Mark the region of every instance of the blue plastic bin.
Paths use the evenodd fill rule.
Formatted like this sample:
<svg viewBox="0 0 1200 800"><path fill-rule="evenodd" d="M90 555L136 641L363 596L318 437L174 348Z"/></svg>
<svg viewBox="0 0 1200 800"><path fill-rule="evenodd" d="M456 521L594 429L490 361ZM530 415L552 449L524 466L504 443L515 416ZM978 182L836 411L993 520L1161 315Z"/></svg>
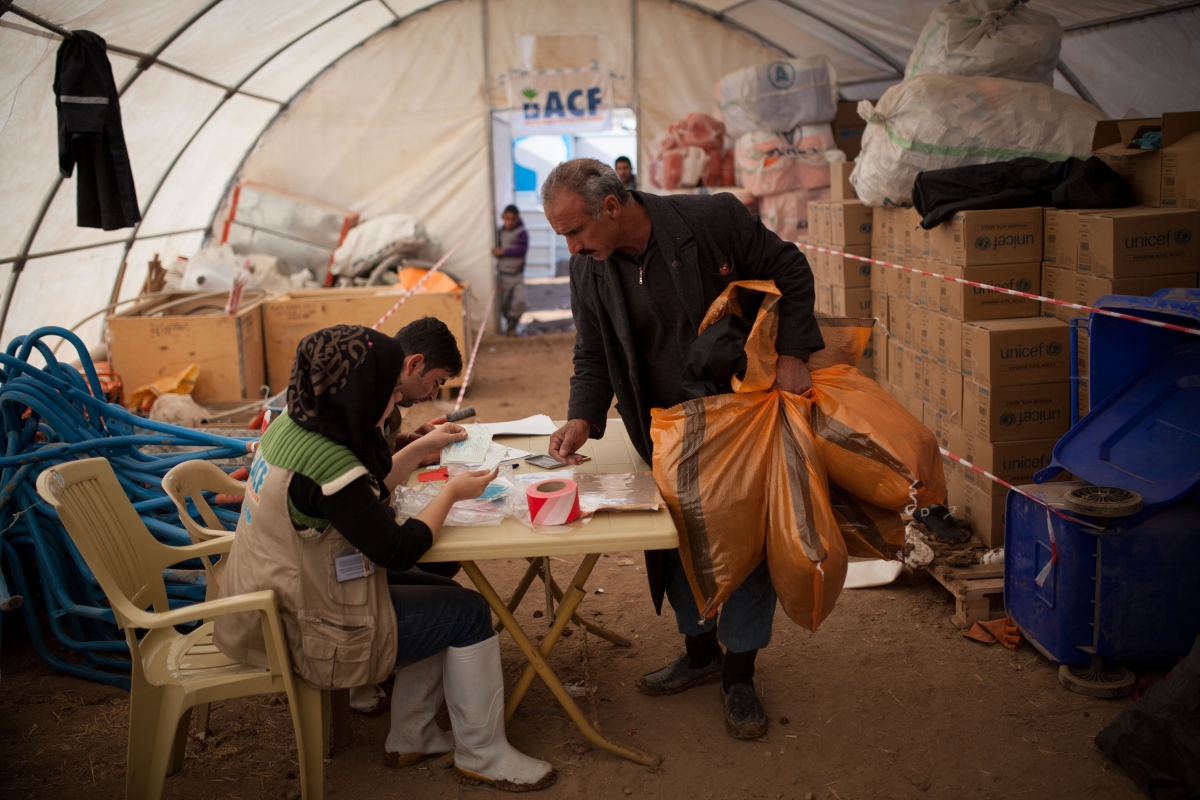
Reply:
<svg viewBox="0 0 1200 800"><path fill-rule="evenodd" d="M1034 581L1052 555L1045 507L1013 491L1007 497L1005 544L1005 595L1008 612L1027 638L1045 657L1062 664L1082 664L1095 655L1119 661L1170 659L1187 654L1200 629L1200 505L1189 501L1179 502L1156 513L1144 512L1128 518L1109 520L1109 530L1098 532L1051 514L1059 557L1040 588ZM1062 509L1062 496L1085 482L1057 482L1020 487L1042 501Z"/></svg>

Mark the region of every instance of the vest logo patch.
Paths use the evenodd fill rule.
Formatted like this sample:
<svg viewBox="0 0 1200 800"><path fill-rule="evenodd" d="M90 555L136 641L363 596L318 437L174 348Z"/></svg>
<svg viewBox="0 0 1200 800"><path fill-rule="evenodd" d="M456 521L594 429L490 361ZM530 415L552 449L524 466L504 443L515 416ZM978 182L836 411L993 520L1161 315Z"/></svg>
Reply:
<svg viewBox="0 0 1200 800"><path fill-rule="evenodd" d="M256 504L260 502L260 493L269 469L269 465L259 452L255 457L251 467L250 474L247 483L247 493L251 500Z"/></svg>

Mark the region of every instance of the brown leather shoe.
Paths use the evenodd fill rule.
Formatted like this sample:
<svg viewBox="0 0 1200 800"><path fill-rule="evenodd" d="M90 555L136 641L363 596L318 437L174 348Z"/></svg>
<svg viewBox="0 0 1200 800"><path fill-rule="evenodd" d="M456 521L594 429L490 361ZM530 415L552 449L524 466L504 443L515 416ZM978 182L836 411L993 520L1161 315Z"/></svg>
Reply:
<svg viewBox="0 0 1200 800"><path fill-rule="evenodd" d="M727 690L722 684L721 697L726 709L726 727L729 734L735 738L744 739L754 739L767 734L768 720L763 706L751 683L734 683Z"/></svg>
<svg viewBox="0 0 1200 800"><path fill-rule="evenodd" d="M699 685L711 683L721 680L722 674L723 656L718 653L708 665L698 668L691 668L689 655L685 653L661 669L639 677L635 682L636 688L642 693L649 696L660 696L678 694Z"/></svg>

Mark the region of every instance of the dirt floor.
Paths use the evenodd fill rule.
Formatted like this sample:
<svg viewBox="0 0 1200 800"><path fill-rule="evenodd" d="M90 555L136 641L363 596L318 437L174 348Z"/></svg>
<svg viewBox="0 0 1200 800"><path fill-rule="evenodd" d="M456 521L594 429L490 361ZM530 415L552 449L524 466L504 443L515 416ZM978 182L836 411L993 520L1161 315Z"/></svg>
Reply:
<svg viewBox="0 0 1200 800"><path fill-rule="evenodd" d="M845 591L820 632L812 636L777 613L772 645L758 656L758 684L771 720L768 736L756 741L735 741L724 732L718 688L711 684L674 697L648 698L635 692L634 679L674 658L683 648L669 608L658 618L650 605L641 553L606 553L594 572L580 613L634 640L629 649L588 637L598 714L604 735L663 756L659 769L643 768L587 746L548 691L538 682L507 729L511 742L526 752L549 760L561 770L557 784L539 796L617 798L648 795L695 800L718 798L1135 798L1141 794L1096 748L1092 739L1128 702L1098 700L1067 692L1057 683L1057 669L1028 645L1015 652L966 640L948 621L954 605L948 592L927 576L905 576L883 588ZM0 796L8 798L117 798L123 796L128 699L121 691L62 675L41 664L17 620L8 616L0 660ZM297 798L295 746L287 707L277 696L222 703L214 709L208 741L189 740L185 769L167 780L166 798ZM544 412L558 419L565 415L572 335L485 340L468 400L486 421ZM326 796L364 798L458 798L483 790L459 786L452 773L429 767L390 771L381 762L387 715L352 719L352 739L326 765ZM565 683L583 681L583 635L561 640L549 660ZM511 591L524 569L524 562L492 561L481 565L502 595ZM533 590L516 615L531 635L547 629ZM524 662L514 642L502 635L507 684L515 682ZM565 581L579 558L553 559L556 576ZM415 408L410 419L420 422L438 412L428 406Z"/></svg>

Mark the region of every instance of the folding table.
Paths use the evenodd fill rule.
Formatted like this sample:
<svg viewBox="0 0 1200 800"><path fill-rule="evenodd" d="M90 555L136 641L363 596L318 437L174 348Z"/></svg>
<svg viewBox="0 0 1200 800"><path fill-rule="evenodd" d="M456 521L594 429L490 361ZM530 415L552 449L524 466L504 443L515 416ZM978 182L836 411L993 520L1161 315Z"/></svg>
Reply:
<svg viewBox="0 0 1200 800"><path fill-rule="evenodd" d="M512 717L536 675L542 679L581 732L593 745L646 766L656 766L661 758L610 742L593 729L551 668L546 659L568 623L573 620L614 643L628 645L627 640L578 618L575 613L585 594L584 586L602 552L678 548L678 536L669 513L664 506L657 511L598 512L588 524L565 533L540 534L511 517L498 526L476 527L444 527L432 548L422 557L421 562L458 561L530 662L506 703L506 720ZM585 558L562 595L551 627L540 645L536 647L511 614L549 556L583 554ZM636 454L621 420L609 420L604 438L589 441L578 451L592 459L574 468L576 472L621 473L649 471L649 466ZM503 601L476 564L477 560L528 558L531 564L509 603ZM517 437L497 438L499 443L541 454L548 453L549 436ZM560 473L556 470L543 470L521 462L517 472L543 472L548 480ZM417 473L413 472L408 485L417 486ZM549 583L551 590L559 588L551 579ZM546 581L549 570L540 576Z"/></svg>

